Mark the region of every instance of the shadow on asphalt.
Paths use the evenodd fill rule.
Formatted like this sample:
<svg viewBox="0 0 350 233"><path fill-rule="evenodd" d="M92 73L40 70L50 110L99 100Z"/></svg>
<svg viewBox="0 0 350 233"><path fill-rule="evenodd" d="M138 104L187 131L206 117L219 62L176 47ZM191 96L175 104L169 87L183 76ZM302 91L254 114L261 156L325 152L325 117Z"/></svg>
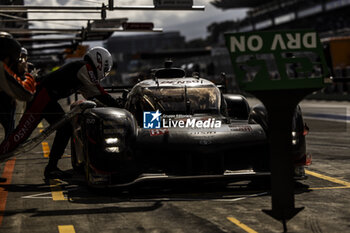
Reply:
<svg viewBox="0 0 350 233"><path fill-rule="evenodd" d="M73 203L90 204L101 204L122 202L173 201L192 201L215 200L228 201L237 198L253 198L259 196L263 196L270 195L270 186L268 181L256 179L254 180L238 180L234 182L227 182L183 181L175 181L177 180L167 181L145 182L122 188L92 188L87 186L83 175L79 174L74 174L73 178L65 180L67 183L67 187L73 187L65 189L68 201ZM309 186L297 181L295 184L295 194L310 192Z"/></svg>
<svg viewBox="0 0 350 233"><path fill-rule="evenodd" d="M68 179L62 180L59 185L70 203L91 204L102 204L126 202L183 201L197 201L214 200L229 201L238 198L253 198L259 196L263 196L270 195L270 186L266 180L242 180L229 183L228 182L182 181L166 181L146 182L122 188L92 188L87 186L83 175L77 173L72 170L67 171L72 173L73 177ZM0 184L0 188L10 192L29 193L42 193L51 191L49 180L44 180L42 184ZM295 184L295 194L310 192L309 186L297 181Z"/></svg>
<svg viewBox="0 0 350 233"><path fill-rule="evenodd" d="M132 206L122 207L116 206L108 207L85 208L65 209L46 210L42 210L35 208L28 209L24 210L12 210L2 212L3 216L11 216L19 214L32 214L31 217L36 217L57 216L78 215L97 214L101 214L122 213L145 212L149 211L153 211L161 207L162 207L162 202L156 201L150 204L148 203L137 206Z"/></svg>
<svg viewBox="0 0 350 233"><path fill-rule="evenodd" d="M144 183L125 188L115 188L93 189L88 187L85 182L83 175L75 174L72 178L61 181L60 187L71 204L111 204L114 206L105 206L101 207L91 206L91 208L84 207L71 209L67 209L43 210L39 208L33 208L21 210L7 210L2 213L5 216L11 216L19 214L31 214L31 217L76 215L93 214L128 213L133 212L144 212L153 211L163 206L165 202L174 202L179 201L183 202L202 201L231 201L264 196L270 196L270 187L264 183L253 181L238 181L233 183L203 182L168 182ZM10 192L29 193L43 193L48 192L49 196L51 191L49 183L42 182L43 184L0 184L0 187ZM308 186L296 181L296 189L295 193L299 194L310 191Z"/></svg>

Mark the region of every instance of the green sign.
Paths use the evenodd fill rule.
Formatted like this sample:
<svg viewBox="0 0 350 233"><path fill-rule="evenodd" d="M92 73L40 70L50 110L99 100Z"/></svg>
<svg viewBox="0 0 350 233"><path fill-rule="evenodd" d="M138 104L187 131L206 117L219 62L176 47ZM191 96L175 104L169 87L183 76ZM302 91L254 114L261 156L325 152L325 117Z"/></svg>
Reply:
<svg viewBox="0 0 350 233"><path fill-rule="evenodd" d="M287 31L271 32L267 31L243 33L238 33L226 34L226 43L229 50L232 61L235 76L242 90L250 91L288 89L321 88L325 87L324 78L329 76L328 70L321 43L316 32L307 30L309 31Z"/></svg>

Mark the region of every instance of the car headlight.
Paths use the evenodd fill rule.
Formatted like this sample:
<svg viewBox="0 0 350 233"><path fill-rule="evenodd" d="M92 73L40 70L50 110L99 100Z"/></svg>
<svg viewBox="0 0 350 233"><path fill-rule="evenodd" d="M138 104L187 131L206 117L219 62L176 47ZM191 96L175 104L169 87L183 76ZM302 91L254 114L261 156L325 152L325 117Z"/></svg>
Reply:
<svg viewBox="0 0 350 233"><path fill-rule="evenodd" d="M111 153L119 153L120 151L120 147L116 147L115 146L111 147L105 147L105 151Z"/></svg>
<svg viewBox="0 0 350 233"><path fill-rule="evenodd" d="M106 120L108 121L103 121L103 131L102 135L103 139L103 148L105 152L110 153L120 153L125 149L124 142L125 129L117 125L115 121L110 121Z"/></svg>
<svg viewBox="0 0 350 233"><path fill-rule="evenodd" d="M118 143L119 139L117 138L105 138L105 143L108 145L113 145Z"/></svg>
<svg viewBox="0 0 350 233"><path fill-rule="evenodd" d="M121 152L121 148L119 144L120 144L121 140L117 137L107 137L103 140L105 141L105 145L104 148L106 152L113 153L119 153Z"/></svg>
<svg viewBox="0 0 350 233"><path fill-rule="evenodd" d="M293 131L292 134L292 145L297 145L299 142L299 137L297 132Z"/></svg>

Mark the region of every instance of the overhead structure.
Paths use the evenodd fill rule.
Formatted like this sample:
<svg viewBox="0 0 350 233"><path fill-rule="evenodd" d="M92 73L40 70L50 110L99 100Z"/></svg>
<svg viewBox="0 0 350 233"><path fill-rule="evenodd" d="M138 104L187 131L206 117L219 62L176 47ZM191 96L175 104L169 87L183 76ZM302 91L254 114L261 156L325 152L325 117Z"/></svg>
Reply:
<svg viewBox="0 0 350 233"><path fill-rule="evenodd" d="M234 32L246 32L263 30L300 29L312 28L319 32L321 38L333 36L350 36L350 17L348 13L350 8L350 1L336 0L331 0L327 1L323 0L306 1L298 0L287 0L283 1L279 0L270 0L266 1L256 0L212 0L211 4L224 10L238 8L248 8L246 17L232 22L231 31Z"/></svg>
<svg viewBox="0 0 350 233"><path fill-rule="evenodd" d="M75 10L58 10L54 11L50 10L36 10L18 9L6 9L0 8L0 12L5 13L40 13L38 14L47 13L51 13L49 14L56 13L77 13L77 11ZM88 10L82 11L84 10L79 10L79 13L82 14L99 14L102 12L93 10Z"/></svg>
<svg viewBox="0 0 350 233"><path fill-rule="evenodd" d="M132 31L135 32L162 32L162 28L155 28L153 23L149 22L126 22L129 20L126 18L117 18L113 19L108 19L102 20L98 19L92 20L88 20L86 27L78 28L29 28L22 29L12 28L0 28L0 31L5 31L11 33L16 39L22 43L26 44L31 43L59 43L63 41L79 42L88 41L99 41L108 39L114 32ZM56 35L56 38L39 38L35 36L41 36L43 35ZM78 19L66 19L73 21ZM31 19L27 19L27 21L32 21ZM3 22L8 22L7 20L3 20ZM61 36L66 35L65 38ZM13 22L17 22L14 19Z"/></svg>
<svg viewBox="0 0 350 233"><path fill-rule="evenodd" d="M258 6L266 3L270 1L260 0L215 0L211 2L211 4L218 8L226 9L241 8L249 8L256 7Z"/></svg>
<svg viewBox="0 0 350 233"><path fill-rule="evenodd" d="M143 6L117 6L109 7L103 4L102 5L101 7L85 6L40 6L26 5L28 6L22 5L3 5L1 6L2 10L21 10L19 11L28 10L66 10L85 11L89 10L98 11L104 11L125 10L129 10L133 11L138 10L142 11L149 10L194 10L203 11L205 10L205 6L198 6L178 4L160 4L156 6L155 5Z"/></svg>
<svg viewBox="0 0 350 233"><path fill-rule="evenodd" d="M13 13L9 13L11 14L4 13L0 14L0 27L3 28L28 28L28 25L22 25L15 22L3 22L3 19L13 18L17 18L26 19L27 17L27 12L17 12ZM4 4L12 4L13 1L7 0L2 0L1 3ZM16 3L19 4L24 4L24 0L16 0ZM2 9L2 6L4 5L0 5L0 9Z"/></svg>
<svg viewBox="0 0 350 233"><path fill-rule="evenodd" d="M183 10L202 11L206 8L203 6L194 6L193 0L176 0L172 1L156 0L153 1L154 5L144 6L115 6L113 0L108 0L108 6L103 3L99 6L56 6L34 5L25 5L23 0L14 1L6 0L0 4L0 31L6 31L10 33L27 48L31 56L40 60L40 56L49 57L49 54L61 56L67 49L74 50L80 43L88 41L100 41L108 39L114 32L162 32L162 28L156 28L152 22L128 22L128 18L119 18L107 19L107 11L126 10L134 11L137 10L143 11L154 10ZM86 27L62 28L34 28L30 27L32 22L58 22L60 21L64 22L71 21L86 21ZM56 18L42 17L34 19L26 17L28 13L33 14L42 14L46 16L51 16L58 13L71 14L88 14L89 17L83 18L84 17L77 18L73 17Z"/></svg>
<svg viewBox="0 0 350 233"><path fill-rule="evenodd" d="M43 46L37 47L31 47L27 49L27 50L31 52L32 51L43 51L62 49L73 48L77 47L75 46L70 43L64 43L66 44L56 45Z"/></svg>

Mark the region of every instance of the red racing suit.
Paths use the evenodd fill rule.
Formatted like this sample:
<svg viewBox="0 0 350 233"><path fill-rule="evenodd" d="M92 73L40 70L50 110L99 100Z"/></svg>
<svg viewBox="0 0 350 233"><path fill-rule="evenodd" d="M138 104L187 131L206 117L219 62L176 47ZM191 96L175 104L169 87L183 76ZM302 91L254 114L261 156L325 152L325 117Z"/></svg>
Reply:
<svg viewBox="0 0 350 233"><path fill-rule="evenodd" d="M77 61L66 64L61 68L41 78L38 84L36 94L31 102L27 106L26 110L18 125L11 135L0 145L0 154L8 153L13 150L27 139L40 122L43 119L47 120L50 125L58 121L65 113L64 111L58 102L59 99L65 98L76 92L80 93L87 99L95 98L107 106L117 107L121 107L118 102L103 89L96 78L96 74L91 65L85 61ZM56 130L56 135L50 153L50 159L59 160L63 154L72 133L72 127L69 122L62 127Z"/></svg>
<svg viewBox="0 0 350 233"><path fill-rule="evenodd" d="M16 108L16 99L23 101L29 101L32 99L36 89L36 83L33 77L29 73L25 73L22 78L16 74L4 63L0 60L0 122L3 126L5 131L5 138L9 136L9 133L13 130L15 117L14 116Z"/></svg>

